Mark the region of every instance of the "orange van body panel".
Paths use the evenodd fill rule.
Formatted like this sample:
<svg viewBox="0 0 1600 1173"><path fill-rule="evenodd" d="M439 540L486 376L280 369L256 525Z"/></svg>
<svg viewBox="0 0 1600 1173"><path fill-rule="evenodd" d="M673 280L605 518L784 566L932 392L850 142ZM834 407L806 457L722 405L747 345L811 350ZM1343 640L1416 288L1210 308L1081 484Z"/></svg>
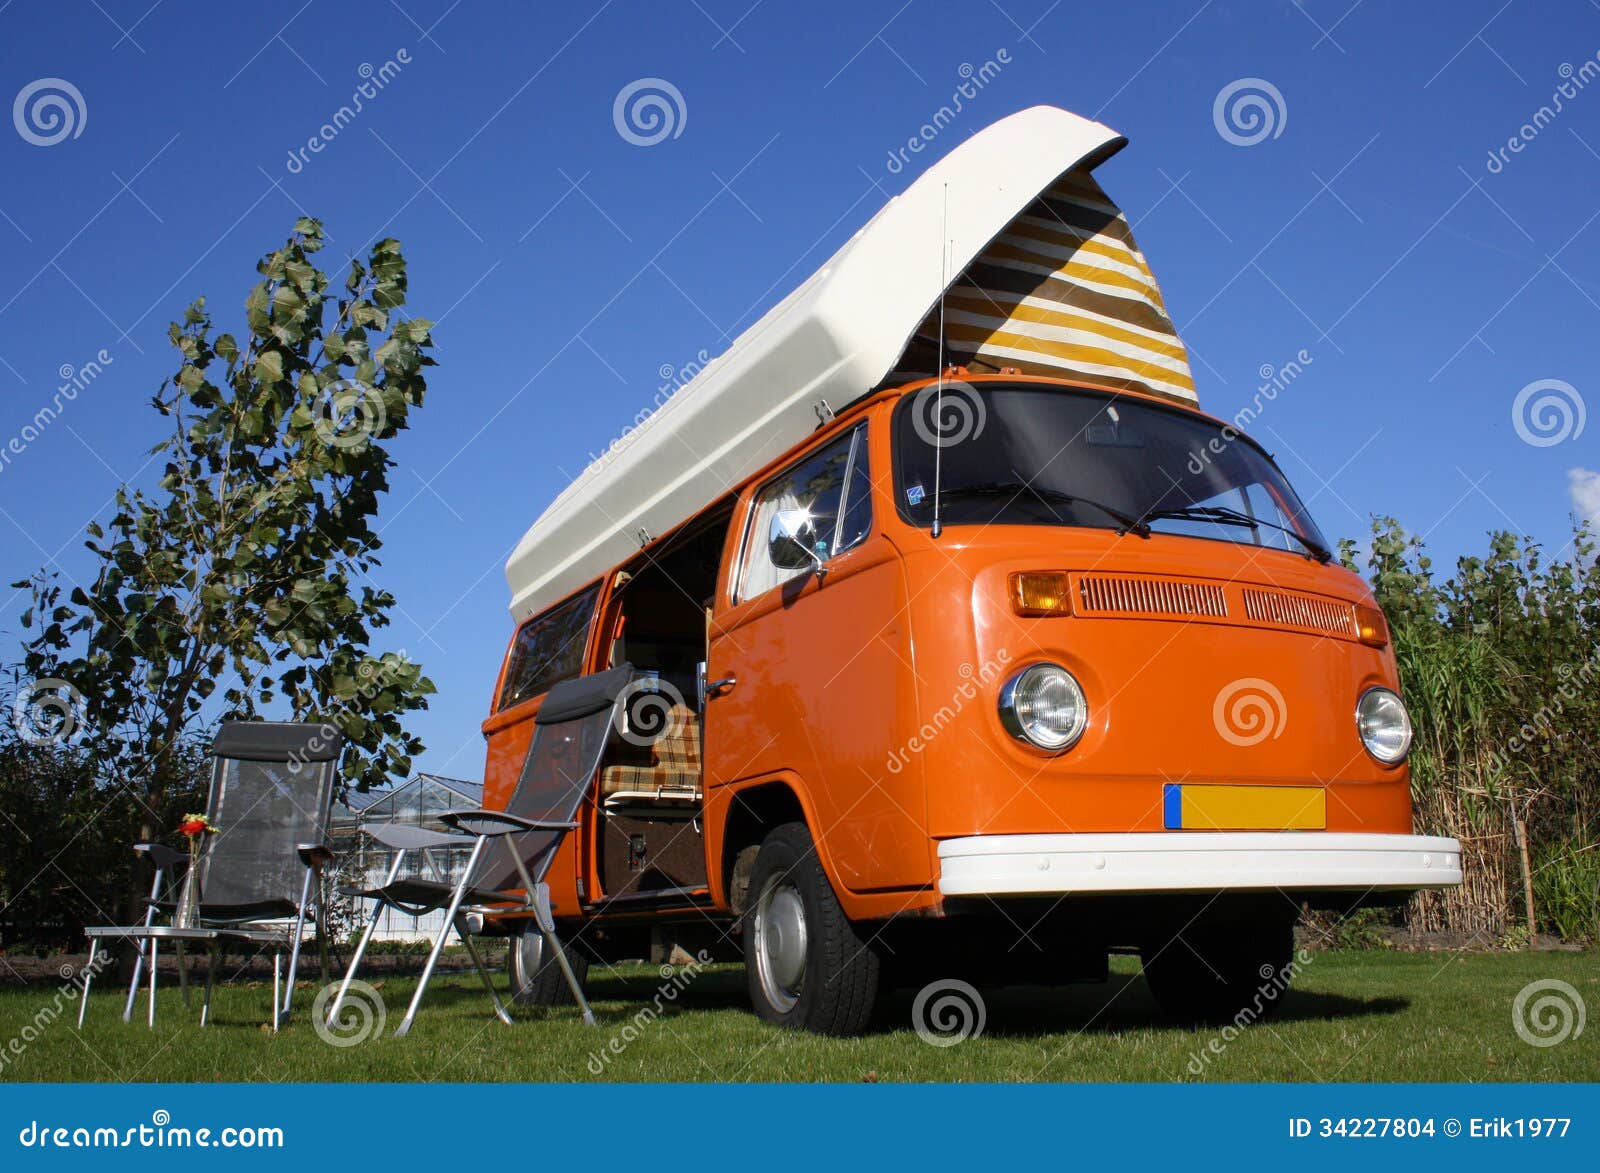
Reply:
<svg viewBox="0 0 1600 1173"><path fill-rule="evenodd" d="M845 912L858 920L939 911L937 850L940 839L983 834L1163 831L1163 786L1206 783L1316 786L1326 790L1326 831L1411 833L1409 768L1382 766L1363 750L1354 721L1355 702L1367 686L1399 687L1392 649L1362 644L1354 635L1262 620L1247 615L1243 591L1274 592L1333 611L1374 601L1359 575L1284 550L1161 534L1144 539L1109 529L1023 526L949 527L940 539L901 520L894 506L889 414L900 397L933 382L928 379L866 398L740 486L716 588L707 676L739 683L707 703L703 825L710 898L728 912L723 837L738 793L779 781L797 798ZM862 543L830 560L825 578L811 575L745 602L733 599L733 584L756 492L775 472L866 419L874 494L872 531ZM1145 613L1018 616L1010 605L1009 574L1042 569L1152 584L1199 584L1228 598L1227 616ZM1069 751L1047 756L1016 740L1001 727L996 703L1003 680L1034 659L1062 663L1081 682L1090 706L1089 726ZM485 804L503 808L527 752L537 700L486 720ZM598 893L595 804L590 801L582 834L569 837L548 876L558 916L580 915L579 880L588 899ZM1218 698L1233 685L1265 679L1281 696L1267 733L1245 745L1223 733ZM1087 386L1039 377L963 376L966 381ZM600 640L591 635L585 670L599 668ZM1123 398L1171 402L1116 388L1092 388ZM609 596L599 599L600 628L610 618Z"/></svg>
<svg viewBox="0 0 1600 1173"><path fill-rule="evenodd" d="M1366 753L1358 738L1353 714L1359 693L1371 685L1395 686L1392 655L1354 640L1208 621L1074 616L1018 617L1008 604L1007 577L1014 570L1109 568L1222 583L1227 591L1250 584L1315 593L1350 603L1367 598L1359 578L1294 556L1187 539L1119 537L1111 530L1070 530L1044 555L995 528L965 546L956 530L947 531L940 550L912 551L905 559L909 578L927 584L912 604L912 628L950 634L919 648L918 670L926 680L994 679L984 700L955 709L949 695L925 700L922 722L941 732L921 753L929 801L928 834L933 839L982 834L1162 831L1164 785L1171 783L1319 784L1328 791L1326 830L1411 833L1408 771L1381 766ZM1060 755L1047 755L1014 739L1001 726L995 701L1000 680L1032 661L1061 663L1080 681L1090 704L1089 726L1077 744ZM1218 728L1217 700L1232 684L1265 679L1283 696L1278 714L1257 714L1272 727L1252 745L1229 740ZM1348 709L1326 699L1347 696Z"/></svg>

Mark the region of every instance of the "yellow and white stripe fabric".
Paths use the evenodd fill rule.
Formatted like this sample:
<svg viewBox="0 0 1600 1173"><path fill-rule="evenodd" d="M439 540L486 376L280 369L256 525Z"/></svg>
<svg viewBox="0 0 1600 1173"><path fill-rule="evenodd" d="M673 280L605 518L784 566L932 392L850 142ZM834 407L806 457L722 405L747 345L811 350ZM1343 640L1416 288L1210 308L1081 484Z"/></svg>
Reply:
<svg viewBox="0 0 1600 1173"><path fill-rule="evenodd" d="M1065 174L1015 218L947 290L943 307L946 356L975 370L1006 368L1144 391L1189 404L1198 402L1186 351L1167 312L1156 279L1135 242L1125 217L1084 169ZM939 324L937 308L917 331L918 342L937 343Z"/></svg>

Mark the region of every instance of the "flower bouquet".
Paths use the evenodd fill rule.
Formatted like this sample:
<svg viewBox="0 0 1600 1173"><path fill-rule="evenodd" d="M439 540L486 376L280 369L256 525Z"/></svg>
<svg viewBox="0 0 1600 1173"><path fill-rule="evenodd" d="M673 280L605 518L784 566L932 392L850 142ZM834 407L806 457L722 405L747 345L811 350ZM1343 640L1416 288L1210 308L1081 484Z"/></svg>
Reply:
<svg viewBox="0 0 1600 1173"><path fill-rule="evenodd" d="M215 834L220 830L202 813L185 814L176 829L188 839L189 853L189 864L174 921L175 928L193 928L197 924L200 901L198 864L206 835Z"/></svg>

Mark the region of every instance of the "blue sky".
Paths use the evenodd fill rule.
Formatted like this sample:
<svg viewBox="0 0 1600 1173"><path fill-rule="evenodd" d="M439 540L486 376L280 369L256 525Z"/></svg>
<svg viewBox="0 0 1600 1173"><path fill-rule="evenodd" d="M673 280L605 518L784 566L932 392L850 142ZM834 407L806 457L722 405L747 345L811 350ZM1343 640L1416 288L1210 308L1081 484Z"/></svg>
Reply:
<svg viewBox="0 0 1600 1173"><path fill-rule="evenodd" d="M0 450L0 567L8 583L49 562L71 577L90 572L81 532L123 480L149 481L145 452L163 433L148 397L175 368L164 329L190 299L205 293L222 329L237 324L258 256L281 241L301 209L323 218L341 255L393 234L405 243L414 312L439 322L429 401L402 439L383 520L385 574L402 608L383 642L422 660L441 692L416 727L430 745L421 766L476 780L483 769L479 724L509 631L503 559L546 502L689 362L719 351L942 151L991 121L1033 103L1054 103L1109 123L1132 141L1097 177L1128 213L1192 354L1203 407L1229 417L1256 398L1264 367L1304 366L1251 427L1280 460L1329 536L1362 536L1370 514L1398 515L1446 566L1504 526L1562 552L1574 508L1600 513L1600 372L1600 4L1486 0L1448 5L1165 3L1084 6L1045 0L783 3L751 0L513 5L463 0L225 6L165 0L12 0L0 7L0 94L8 105L41 78L69 81L72 133L34 123L15 112L0 141ZM675 133L650 146L629 142L612 121L617 94L645 77L676 87ZM968 70L1005 62L928 151L896 174L889 157L948 101ZM105 350L105 372L39 434L13 445L62 380ZM1216 115L1217 96L1241 79L1267 100L1272 131L1262 136ZM318 153L290 159L385 61L389 80ZM0 594L0 639L15 640L22 598Z"/></svg>

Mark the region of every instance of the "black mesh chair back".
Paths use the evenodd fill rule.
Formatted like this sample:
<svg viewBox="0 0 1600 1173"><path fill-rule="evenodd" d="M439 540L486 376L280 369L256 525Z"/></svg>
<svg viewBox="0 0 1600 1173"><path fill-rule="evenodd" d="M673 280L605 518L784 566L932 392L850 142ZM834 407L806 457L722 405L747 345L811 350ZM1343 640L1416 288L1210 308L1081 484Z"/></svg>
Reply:
<svg viewBox="0 0 1600 1173"><path fill-rule="evenodd" d="M607 671L564 681L551 688L535 718L535 727L521 774L504 811L509 815L541 822L560 824L574 822L595 778L612 730L616 701L636 677L631 663ZM519 859L535 884L543 878L566 832L561 829L520 832L499 838L484 855L471 882L471 887L501 891L523 888Z"/></svg>
<svg viewBox="0 0 1600 1173"><path fill-rule="evenodd" d="M630 663L611 670L558 683L549 690L538 712L521 772L505 809L451 812L441 820L454 830L449 833L418 827L368 828L368 834L398 851L382 886L357 892L384 906L415 914L423 909L445 907L445 923L435 940L396 1036L406 1035L414 1021L435 966L452 931L460 937L502 1023L513 1023L473 942L474 928L460 914L465 905L517 915L517 933L539 933L543 955L554 959L587 1025L596 1021L557 934L546 873L595 782L614 724L637 674ZM454 883L397 878L407 851L458 850L468 844L470 864ZM327 1015L336 1021L379 918L374 910Z"/></svg>
<svg viewBox="0 0 1600 1173"><path fill-rule="evenodd" d="M299 910L307 869L297 850L303 845L323 844L343 742L338 730L329 725L259 722L227 722L221 726L212 747L213 767L207 816L220 831L209 838L199 866L201 915L207 920L240 920L292 916Z"/></svg>

